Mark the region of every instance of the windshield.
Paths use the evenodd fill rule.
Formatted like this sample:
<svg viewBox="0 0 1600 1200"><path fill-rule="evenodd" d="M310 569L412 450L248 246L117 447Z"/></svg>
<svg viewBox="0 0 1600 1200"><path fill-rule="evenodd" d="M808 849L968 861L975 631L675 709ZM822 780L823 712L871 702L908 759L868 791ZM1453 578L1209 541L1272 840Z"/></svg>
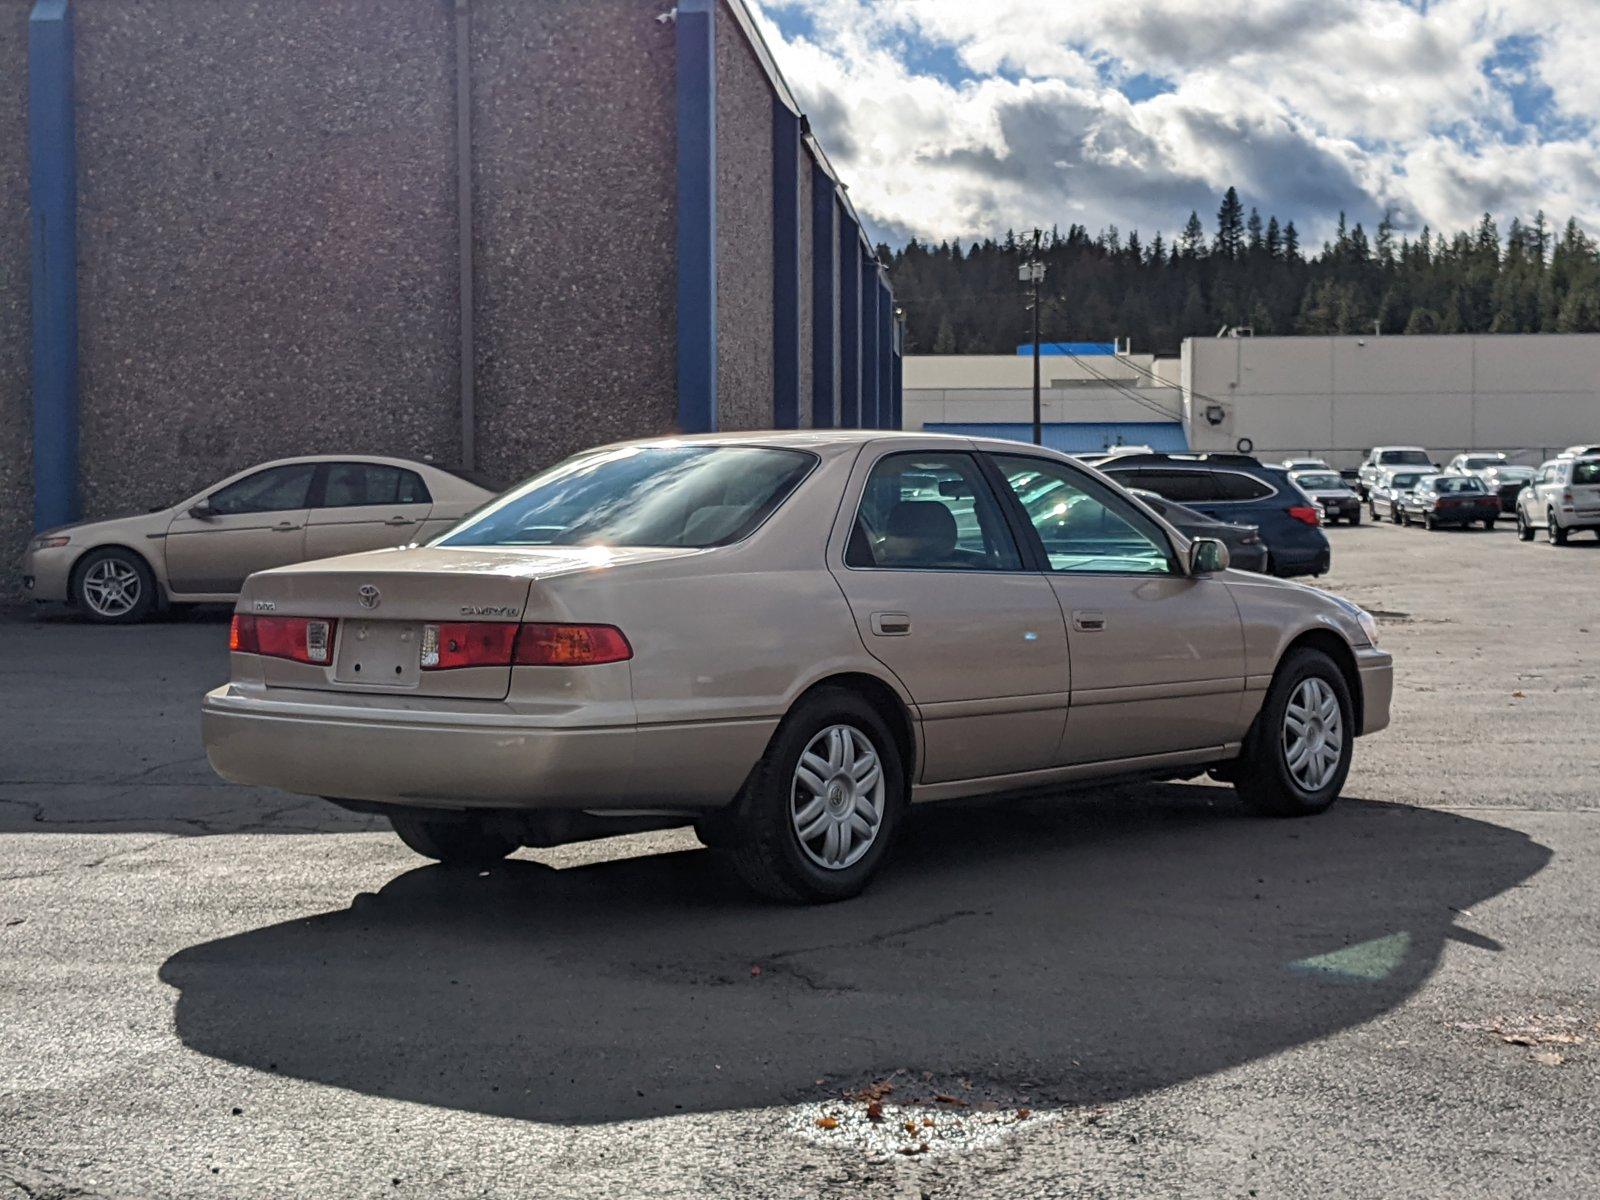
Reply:
<svg viewBox="0 0 1600 1200"><path fill-rule="evenodd" d="M1344 484L1340 476L1331 473L1325 474L1302 474L1295 477L1295 482L1301 487L1307 489L1318 489L1329 490L1342 488Z"/></svg>
<svg viewBox="0 0 1600 1200"><path fill-rule="evenodd" d="M1481 493L1485 490L1481 481L1474 477L1437 477L1433 483L1434 489L1441 494L1466 493Z"/></svg>
<svg viewBox="0 0 1600 1200"><path fill-rule="evenodd" d="M1486 469L1501 465L1504 460L1497 456L1473 456L1465 459L1464 464L1465 469L1472 470Z"/></svg>
<svg viewBox="0 0 1600 1200"><path fill-rule="evenodd" d="M1421 473L1404 473L1391 476L1389 487L1400 490L1413 488L1422 477Z"/></svg>
<svg viewBox="0 0 1600 1200"><path fill-rule="evenodd" d="M1378 462L1387 465L1431 465L1431 461L1426 453L1421 450L1390 450L1379 453Z"/></svg>
<svg viewBox="0 0 1600 1200"><path fill-rule="evenodd" d="M533 478L437 541L438 546L486 546L595 545L621 547L708 547L736 541L751 532L795 487L816 461L812 455L790 450L743 446L660 445L623 447L587 453L568 460Z"/></svg>

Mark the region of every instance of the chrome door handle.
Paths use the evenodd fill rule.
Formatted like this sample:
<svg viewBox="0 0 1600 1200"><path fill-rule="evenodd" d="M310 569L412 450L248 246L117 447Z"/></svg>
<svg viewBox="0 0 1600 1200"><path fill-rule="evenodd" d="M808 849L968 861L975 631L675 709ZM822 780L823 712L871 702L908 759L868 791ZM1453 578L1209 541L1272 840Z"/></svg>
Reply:
<svg viewBox="0 0 1600 1200"><path fill-rule="evenodd" d="M397 515L387 519L386 524L393 526L402 526L415 523L413 519L406 517Z"/></svg>
<svg viewBox="0 0 1600 1200"><path fill-rule="evenodd" d="M870 622L873 633L880 636L899 636L908 635L911 631L911 619L909 614L901 612L876 612L871 615Z"/></svg>
<svg viewBox="0 0 1600 1200"><path fill-rule="evenodd" d="M1072 611L1072 624L1074 629L1085 632L1100 631L1106 627L1106 620L1103 611L1083 609Z"/></svg>
<svg viewBox="0 0 1600 1200"><path fill-rule="evenodd" d="M294 531L301 527L289 522L283 521L272 527L274 531L284 532L289 531Z"/></svg>

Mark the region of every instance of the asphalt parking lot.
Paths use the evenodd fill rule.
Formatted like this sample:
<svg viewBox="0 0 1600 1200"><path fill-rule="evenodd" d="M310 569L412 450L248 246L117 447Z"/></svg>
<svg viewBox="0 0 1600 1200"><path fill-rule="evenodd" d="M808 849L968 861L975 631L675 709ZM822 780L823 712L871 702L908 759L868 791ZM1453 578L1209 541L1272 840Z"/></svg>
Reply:
<svg viewBox="0 0 1600 1200"><path fill-rule="evenodd" d="M1398 666L1393 728L1359 744L1344 800L1327 816L1297 823L1248 820L1217 784L1146 785L1013 803L920 809L895 863L863 899L824 909L791 910L752 903L687 833L521 852L505 869L466 878L422 862L373 821L292 796L225 785L210 774L198 740L197 698L225 675L225 615L200 613L133 630L17 617L0 634L0 1196L276 1196L1591 1196L1600 1162L1600 719L1600 542L1520 545L1511 530L1432 533L1371 525L1335 529L1332 587L1378 613Z"/></svg>

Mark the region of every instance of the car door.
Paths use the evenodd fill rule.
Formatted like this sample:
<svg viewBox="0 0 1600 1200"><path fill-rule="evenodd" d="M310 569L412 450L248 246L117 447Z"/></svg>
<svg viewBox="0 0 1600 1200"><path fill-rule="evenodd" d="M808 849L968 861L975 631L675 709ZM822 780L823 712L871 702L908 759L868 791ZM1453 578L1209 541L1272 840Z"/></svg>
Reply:
<svg viewBox="0 0 1600 1200"><path fill-rule="evenodd" d="M1064 765L1128 759L1225 745L1242 737L1245 665L1243 624L1233 598L1221 576L1188 576L1165 532L1125 498L1073 465L1029 455L993 453L990 457L1026 525L1025 531L1067 618L1071 677L1070 706L1058 762ZM1046 481L1056 485L1052 492L1040 491Z"/></svg>
<svg viewBox="0 0 1600 1200"><path fill-rule="evenodd" d="M311 560L405 544L419 540L432 507L432 498L418 473L391 464L352 461L324 463L322 478L311 508L306 529L305 558Z"/></svg>
<svg viewBox="0 0 1600 1200"><path fill-rule="evenodd" d="M1047 767L1054 761L1065 721L1069 682L1065 628L1054 592L1040 572L1027 569L997 498L972 453L942 451L869 452L858 466L845 502L848 526L841 525L843 545L835 548L834 570L867 650L898 677L917 707L923 734L922 782L931 783L1013 774Z"/></svg>
<svg viewBox="0 0 1600 1200"><path fill-rule="evenodd" d="M307 462L269 466L223 485L170 524L165 541L165 556L170 588L174 593L188 595L235 595L252 572L302 561L310 494L318 464Z"/></svg>

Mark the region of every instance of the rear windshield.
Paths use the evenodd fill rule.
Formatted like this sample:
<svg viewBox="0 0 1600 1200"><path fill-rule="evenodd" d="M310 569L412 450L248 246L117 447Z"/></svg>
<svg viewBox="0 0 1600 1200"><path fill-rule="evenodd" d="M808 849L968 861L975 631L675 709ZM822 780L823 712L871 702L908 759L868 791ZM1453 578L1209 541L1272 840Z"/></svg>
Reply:
<svg viewBox="0 0 1600 1200"><path fill-rule="evenodd" d="M1465 458L1464 465L1465 469L1474 470L1491 468L1501 465L1504 460L1498 457L1477 456Z"/></svg>
<svg viewBox="0 0 1600 1200"><path fill-rule="evenodd" d="M743 446L666 445L616 448L584 454L563 462L515 489L434 543L443 546L523 546L562 545L703 548L731 543L747 535L789 495L817 461L812 455L792 450Z"/></svg>
<svg viewBox="0 0 1600 1200"><path fill-rule="evenodd" d="M1474 477L1439 477L1434 482L1433 486L1436 491L1443 494L1458 493L1481 493L1485 490L1481 481Z"/></svg>
<svg viewBox="0 0 1600 1200"><path fill-rule="evenodd" d="M1412 489L1423 476L1417 473L1403 473L1392 476L1389 486L1399 489Z"/></svg>
<svg viewBox="0 0 1600 1200"><path fill-rule="evenodd" d="M1425 452L1418 450L1391 450L1380 452L1377 462L1388 465L1431 465L1431 461Z"/></svg>
<svg viewBox="0 0 1600 1200"><path fill-rule="evenodd" d="M1600 484L1600 463L1582 462L1574 465L1572 483L1579 485L1591 485Z"/></svg>
<svg viewBox="0 0 1600 1200"><path fill-rule="evenodd" d="M1336 489L1344 487L1343 480L1336 474L1330 473L1326 474L1300 474L1294 480L1300 487L1310 489Z"/></svg>

